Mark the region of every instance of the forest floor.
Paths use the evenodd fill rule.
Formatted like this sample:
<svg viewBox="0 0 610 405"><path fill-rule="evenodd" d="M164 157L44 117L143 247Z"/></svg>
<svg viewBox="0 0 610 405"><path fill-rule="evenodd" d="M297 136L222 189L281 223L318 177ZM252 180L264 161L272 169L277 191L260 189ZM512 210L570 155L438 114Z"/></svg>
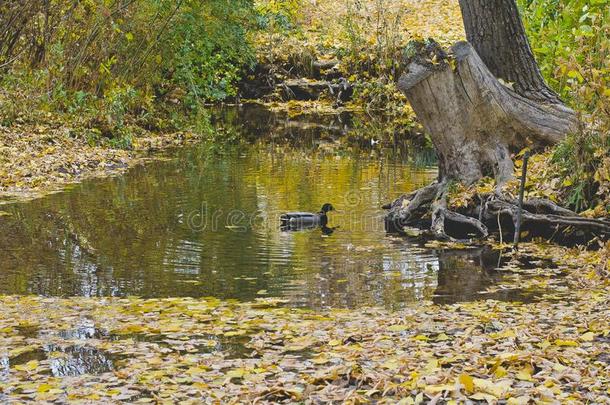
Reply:
<svg viewBox="0 0 610 405"><path fill-rule="evenodd" d="M160 133L146 132L144 136L134 137L129 150L110 146L104 143L93 142L83 135L83 129L77 125L72 125L61 116L50 115L48 119L30 123L15 123L8 127L0 126L0 197L9 201L29 199L39 197L48 193L62 190L65 186L93 177L102 177L120 174L129 168L146 161L156 151L197 141L200 137L189 132Z"/></svg>

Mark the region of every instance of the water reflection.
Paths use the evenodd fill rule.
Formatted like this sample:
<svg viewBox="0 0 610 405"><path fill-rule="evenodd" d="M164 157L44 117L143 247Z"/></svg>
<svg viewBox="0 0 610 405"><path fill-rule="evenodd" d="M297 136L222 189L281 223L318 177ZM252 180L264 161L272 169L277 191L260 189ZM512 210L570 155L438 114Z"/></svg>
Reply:
<svg viewBox="0 0 610 405"><path fill-rule="evenodd" d="M109 354L96 348L86 345L75 345L63 346L52 344L47 344L40 348L34 349L10 359L8 356L0 357L0 381L7 379L16 366L22 365L34 360L47 365L48 369L47 374L49 373L55 377L76 376L87 374L96 375L111 371L115 369L114 363L115 359Z"/></svg>
<svg viewBox="0 0 610 405"><path fill-rule="evenodd" d="M502 280L502 272L497 270L506 264L507 258L502 257L501 252L487 247L482 247L476 249L439 251L438 285L435 291L433 301L438 304L444 304L481 299L490 299L506 301L516 301L527 302L535 298L532 292L526 293L516 289L504 289L496 291L488 288Z"/></svg>
<svg viewBox="0 0 610 405"><path fill-rule="evenodd" d="M390 307L435 296L468 299L491 281L482 276L478 280L461 279L458 272L472 264L420 246L417 242L385 235L381 206L399 195L429 183L437 171L428 165L429 150L386 147L339 143L335 140L353 136L356 118L336 117L314 120L315 125L294 124L289 117L232 110L221 114L219 133L238 132L251 142L217 154L205 145L173 152L171 159L139 167L118 178L87 182L67 192L20 204L5 206L10 216L0 216L0 293L72 296L211 296L249 300L264 296L287 297L293 305L316 307L352 307L362 305L384 305ZM327 226L335 231L280 232L278 220L281 212L297 210L316 210L328 200L336 207Z"/></svg>

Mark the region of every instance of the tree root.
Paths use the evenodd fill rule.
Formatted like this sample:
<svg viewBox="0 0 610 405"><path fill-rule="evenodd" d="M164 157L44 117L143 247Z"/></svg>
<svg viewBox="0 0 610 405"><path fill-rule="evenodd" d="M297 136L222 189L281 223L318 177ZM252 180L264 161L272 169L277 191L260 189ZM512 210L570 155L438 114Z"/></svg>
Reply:
<svg viewBox="0 0 610 405"><path fill-rule="evenodd" d="M414 225L418 223L421 219L431 212L431 221L430 230L435 238L446 240L457 241L463 241L465 240L452 237L446 231L446 221L459 224L468 225L479 231L481 238L486 238L489 234L487 226L480 220L448 209L447 204L447 200L448 182L435 182L430 185L402 197L383 207L391 210L389 215L386 218L386 230L401 232L405 226Z"/></svg>
<svg viewBox="0 0 610 405"><path fill-rule="evenodd" d="M542 214L532 213L524 209L522 216L523 223L547 224L551 226L556 225L590 230L599 232L604 235L610 235L610 221L602 219L593 219L582 217L568 210L560 211L560 214ZM488 202L486 208L490 214L501 215L508 215L516 222L518 206L506 200L496 199ZM555 204L547 200L544 204ZM527 205L524 202L524 207Z"/></svg>
<svg viewBox="0 0 610 405"><path fill-rule="evenodd" d="M447 205L448 182L443 181L434 183L412 193L403 196L383 207L390 210L386 218L386 229L390 232L403 232L406 226L428 227L433 237L443 240L460 241L464 240L451 235L447 230L447 224L451 223L461 234L466 234L466 230L476 230L481 240L486 238L490 235L489 228L496 230L500 228L500 217L509 217L515 225L519 209L516 200L497 191L490 194L477 195L477 202L461 212L450 209ZM539 231L546 229L556 232L561 229L565 234L578 230L590 235L605 238L610 236L610 220L604 219L594 219L582 217L570 210L564 208L549 200L537 198L524 201L522 212L522 223Z"/></svg>

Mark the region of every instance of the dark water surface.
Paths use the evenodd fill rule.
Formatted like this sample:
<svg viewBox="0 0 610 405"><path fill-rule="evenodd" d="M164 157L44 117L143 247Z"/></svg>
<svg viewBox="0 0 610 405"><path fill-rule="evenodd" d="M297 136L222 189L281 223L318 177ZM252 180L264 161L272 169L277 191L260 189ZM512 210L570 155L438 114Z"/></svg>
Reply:
<svg viewBox="0 0 610 405"><path fill-rule="evenodd" d="M210 296L248 300L269 296L286 298L294 305L311 307L377 305L396 307L402 303L434 298L441 303L479 298L481 290L494 283L497 255L484 249L455 252L426 249L419 241L385 235L381 206L400 195L429 183L435 176L433 156L426 147L402 144L388 135L388 124L370 119L345 116L323 116L294 119L257 110L230 110L216 116L219 137L246 137L247 144L218 150L202 145L173 151L166 159L135 168L122 177L84 182L70 190L28 202L1 206L9 215L0 216L0 294L37 294L53 296ZM280 232L277 217L286 210L317 211L324 202L331 202L338 211L331 213L329 226L338 227L330 236L316 230L301 232Z"/></svg>

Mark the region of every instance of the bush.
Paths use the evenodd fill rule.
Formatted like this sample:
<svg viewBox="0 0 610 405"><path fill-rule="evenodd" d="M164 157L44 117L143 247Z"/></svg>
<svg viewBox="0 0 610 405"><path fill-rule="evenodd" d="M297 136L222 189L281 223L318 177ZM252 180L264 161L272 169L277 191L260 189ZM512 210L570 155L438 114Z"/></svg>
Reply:
<svg viewBox="0 0 610 405"><path fill-rule="evenodd" d="M256 21L252 0L139 0L110 2L102 0L72 1L25 0L18 2L3 2L0 6L0 73L5 103L10 91L15 98L24 93L36 95L37 107L72 113L99 113L97 119L118 126L124 125L126 116L139 116L163 103L182 107L186 112L196 110L204 101L219 101L236 95L236 86L243 68L254 63L254 52L250 44L248 31ZM10 109L3 105L1 111Z"/></svg>

